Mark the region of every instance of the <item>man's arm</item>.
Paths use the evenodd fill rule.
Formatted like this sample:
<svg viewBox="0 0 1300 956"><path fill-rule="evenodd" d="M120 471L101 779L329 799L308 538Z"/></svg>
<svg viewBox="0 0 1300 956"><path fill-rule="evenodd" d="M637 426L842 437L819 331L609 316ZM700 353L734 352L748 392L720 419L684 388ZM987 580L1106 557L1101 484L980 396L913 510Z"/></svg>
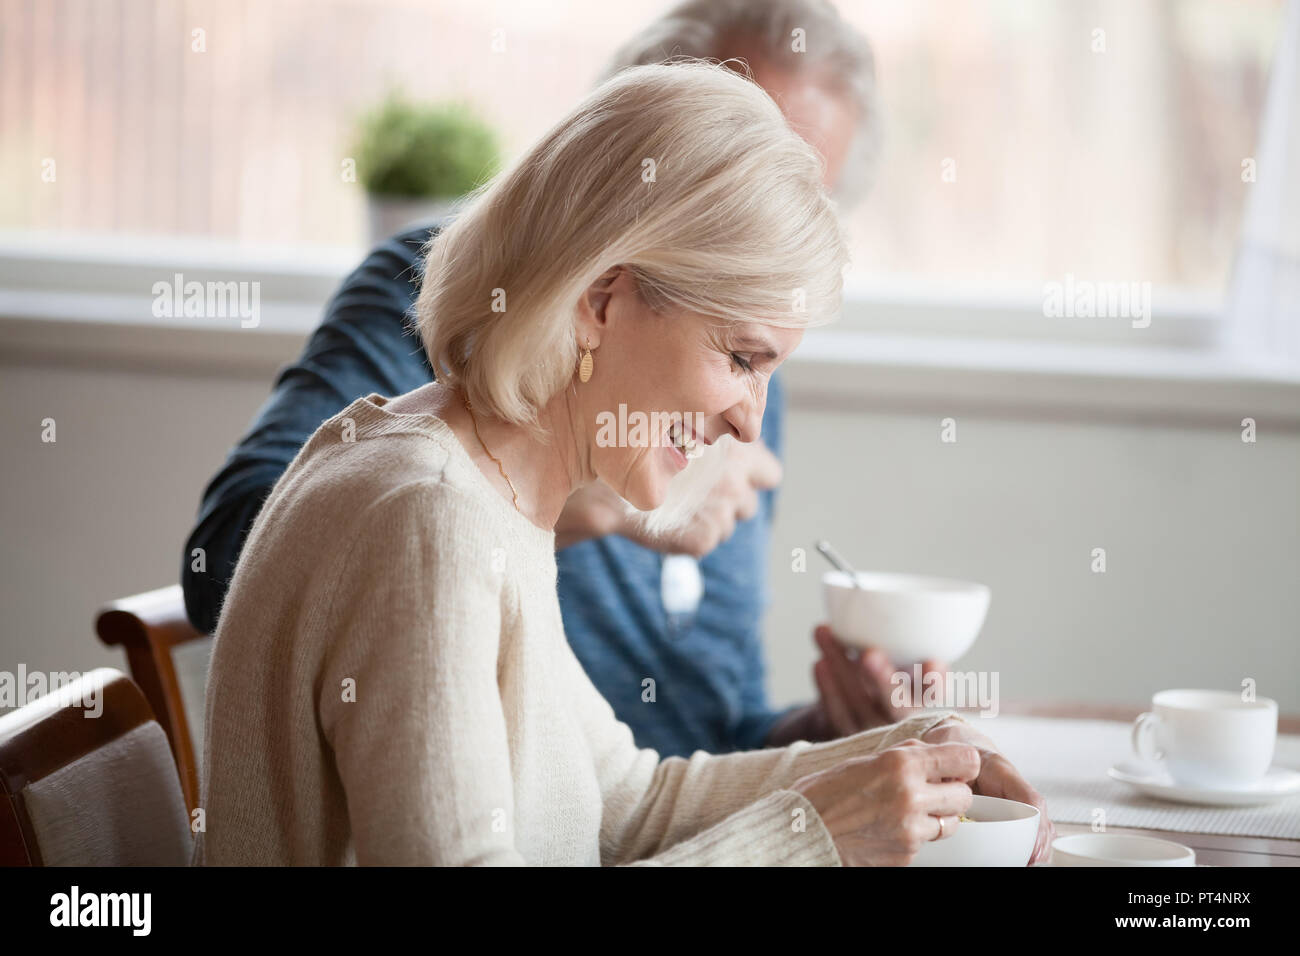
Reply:
<svg viewBox="0 0 1300 956"><path fill-rule="evenodd" d="M816 703L804 705L796 705L785 712L772 724L765 741L765 747L783 747L800 740L815 742L830 740L838 736L826 721L822 708Z"/></svg>
<svg viewBox="0 0 1300 956"><path fill-rule="evenodd" d="M419 288L420 253L431 232L422 228L385 241L344 281L298 360L281 373L248 433L242 438L204 492L198 519L184 547L181 576L187 614L193 626L206 633L215 630L223 599L250 528L275 483L320 424L356 399L373 392L392 397L430 382L432 374L419 337L411 333L409 314Z"/></svg>

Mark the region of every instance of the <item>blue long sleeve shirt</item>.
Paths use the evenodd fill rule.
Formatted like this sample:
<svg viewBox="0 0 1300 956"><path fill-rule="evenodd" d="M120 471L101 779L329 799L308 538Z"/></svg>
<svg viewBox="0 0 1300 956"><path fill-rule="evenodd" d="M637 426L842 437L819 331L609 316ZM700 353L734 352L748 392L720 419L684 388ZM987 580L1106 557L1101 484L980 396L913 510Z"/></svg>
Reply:
<svg viewBox="0 0 1300 956"><path fill-rule="evenodd" d="M557 552L559 597L567 639L590 677L641 745L666 756L760 748L779 715L767 703L759 624L768 601L766 562L775 495L764 491L756 517L738 524L732 537L699 562L705 592L693 620L685 627L671 627L660 594L664 556L617 535L584 541ZM188 617L197 629L215 631L219 610L249 529L278 478L322 422L365 394L399 395L431 382L433 373L410 317L420 280L420 253L431 232L422 228L385 241L344 281L297 362L283 370L251 427L205 490L197 522L186 543L181 576ZM774 453L780 456L782 399L779 377L771 378L761 436ZM195 561L195 549L203 549L203 562Z"/></svg>

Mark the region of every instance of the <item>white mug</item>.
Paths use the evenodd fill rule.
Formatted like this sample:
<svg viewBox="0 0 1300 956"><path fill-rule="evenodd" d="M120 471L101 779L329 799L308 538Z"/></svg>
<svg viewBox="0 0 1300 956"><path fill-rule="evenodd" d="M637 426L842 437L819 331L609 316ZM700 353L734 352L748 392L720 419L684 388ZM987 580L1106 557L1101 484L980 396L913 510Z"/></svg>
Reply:
<svg viewBox="0 0 1300 956"><path fill-rule="evenodd" d="M1162 761L1175 782L1186 786L1233 789L1247 789L1263 778L1272 761L1277 731L1278 709L1276 701L1267 698L1245 701L1239 692L1179 689L1157 692L1152 699L1152 711L1139 715L1132 730L1132 747L1145 760Z"/></svg>

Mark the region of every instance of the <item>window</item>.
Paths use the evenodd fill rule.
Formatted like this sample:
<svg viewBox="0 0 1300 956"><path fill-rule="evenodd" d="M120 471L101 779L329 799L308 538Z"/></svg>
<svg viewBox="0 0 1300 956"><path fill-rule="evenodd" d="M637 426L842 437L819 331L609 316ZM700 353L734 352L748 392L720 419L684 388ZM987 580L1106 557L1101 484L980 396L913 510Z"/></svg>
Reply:
<svg viewBox="0 0 1300 956"><path fill-rule="evenodd" d="M353 120L395 84L420 97L466 99L499 129L510 153L526 146L588 89L616 44L666 8L660 0L477 3L442 0L266 0L259 2L148 0L4 0L0 55L0 175L32 186L0 192L0 228L216 238L257 242L361 245L366 230L362 189L342 176ZM857 277L952 287L1018 285L1039 294L1045 281L1148 281L1219 301L1227 283L1244 203L1243 163L1252 157L1282 8L1278 0L1223 3L1216 0L841 0L840 8L874 43L885 114L885 146L873 193L848 217Z"/></svg>
<svg viewBox="0 0 1300 956"><path fill-rule="evenodd" d="M878 184L851 224L859 268L874 275L909 275L965 283L1065 282L1067 275L1092 281L1141 281L1221 296L1227 281L1246 191L1242 161L1253 156L1281 7L1278 3L1223 3L1198 0L1137 0L1109 3L1057 0L957 3L931 2L851 4L843 9L874 41L886 110L886 146Z"/></svg>

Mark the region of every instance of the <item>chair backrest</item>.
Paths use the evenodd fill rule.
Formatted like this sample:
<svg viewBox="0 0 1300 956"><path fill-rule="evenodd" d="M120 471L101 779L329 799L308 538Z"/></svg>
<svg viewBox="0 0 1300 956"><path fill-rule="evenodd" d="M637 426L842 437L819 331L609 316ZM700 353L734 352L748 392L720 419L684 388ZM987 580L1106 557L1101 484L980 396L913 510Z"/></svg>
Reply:
<svg viewBox="0 0 1300 956"><path fill-rule="evenodd" d="M98 612L95 624L97 634L105 644L125 648L131 675L149 703L170 744L188 808L192 810L198 806L200 762L202 751L205 693L212 648L212 638L195 630L186 617L181 589L176 585L116 600Z"/></svg>
<svg viewBox="0 0 1300 956"><path fill-rule="evenodd" d="M75 866L188 865L193 846L188 814L168 742L139 688L120 671L101 667L0 718L0 865Z"/></svg>

